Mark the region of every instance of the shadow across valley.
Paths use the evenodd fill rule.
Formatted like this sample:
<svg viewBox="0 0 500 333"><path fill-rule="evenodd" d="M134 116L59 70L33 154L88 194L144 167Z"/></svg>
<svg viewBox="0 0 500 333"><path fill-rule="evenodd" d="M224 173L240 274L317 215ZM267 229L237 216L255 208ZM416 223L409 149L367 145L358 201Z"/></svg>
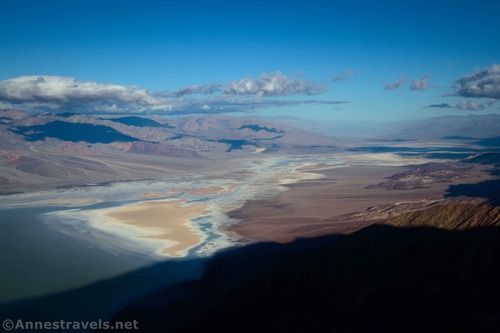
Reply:
<svg viewBox="0 0 500 333"><path fill-rule="evenodd" d="M229 251L211 261L202 280L172 287L148 296L114 316L116 321L139 320L141 332L319 332L494 332L500 323L498 300L500 296L500 269L497 264L500 260L500 227L484 227L452 231L426 227L399 228L388 225L374 225L348 236L302 240L285 245L259 244Z"/></svg>
<svg viewBox="0 0 500 333"><path fill-rule="evenodd" d="M454 225L446 226L449 230L427 227L396 227L386 224L376 224L347 236L337 235L298 240L288 244L260 243L228 249L203 262L204 272L202 277L174 285L167 285L165 279L176 271L186 269L186 265L200 265L202 259L183 260L165 262L75 290L9 305L2 313L3 318L31 320L94 320L113 309L104 309L102 304L115 303L113 322L138 321L140 332L346 332L493 332L500 324L500 286L498 282L500 278L500 230L496 215L480 227L463 230L452 230ZM498 206L479 210L487 214L498 214ZM453 221L457 226L462 222ZM441 212L446 215L446 208Z"/></svg>
<svg viewBox="0 0 500 333"><path fill-rule="evenodd" d="M497 300L500 295L497 280L500 276L496 263L500 258L499 247L495 243L500 235L498 228L464 231L446 231L428 228L399 229L387 226L375 225L336 243L297 255L230 293L212 309L178 331L189 332L207 331L230 332L236 329L241 332L267 331L272 332L484 332L494 329L499 322Z"/></svg>
<svg viewBox="0 0 500 333"><path fill-rule="evenodd" d="M151 316L155 317L157 308L161 309L168 304L176 304L177 308L167 316L172 329L178 324L190 320L192 316L201 313L227 293L232 286L245 282L296 252L330 242L340 236L330 236L322 238L302 240L289 244L263 243L238 247L222 251L212 258L172 259L109 279L100 281L75 289L44 296L0 304L0 318L8 318L12 320L54 322L62 320L71 322L109 320L113 313L129 313L138 303L146 313L137 313L133 319L122 319L126 321L138 320L140 324ZM205 289L205 281L213 281L215 288ZM71 332L87 332L90 330L76 330ZM55 332L64 330L51 329L46 331ZM187 307L180 307L179 303L186 304ZM198 305L195 299L203 300ZM203 274L203 282L198 281Z"/></svg>
<svg viewBox="0 0 500 333"><path fill-rule="evenodd" d="M453 197L466 196L476 198L483 198L487 199L489 204L496 206L500 205L500 179L494 179L485 181L475 184L466 184L450 185L446 192L445 197Z"/></svg>
<svg viewBox="0 0 500 333"><path fill-rule="evenodd" d="M112 314L144 293L165 285L178 283L187 279L195 279L201 276L204 259L178 260L167 261L147 267L142 268L116 277L92 283L83 287L39 297L29 298L11 302L0 304L0 319L10 319L17 323L17 320L51 322L63 320L68 321L93 321L109 319ZM86 330L70 330L74 332L81 332ZM46 330L53 332L59 330Z"/></svg>
<svg viewBox="0 0 500 333"><path fill-rule="evenodd" d="M243 285L260 276L265 272L296 255L305 251L330 244L346 236L336 235L309 239L301 239L288 244L268 243L259 243L228 249L219 253L207 262L202 279L195 281L191 281L159 290L146 296L142 299L119 312L112 318L116 321L126 321L137 320L140 324L140 332L173 332L179 327L191 322L201 315L215 306L230 292L238 286Z"/></svg>

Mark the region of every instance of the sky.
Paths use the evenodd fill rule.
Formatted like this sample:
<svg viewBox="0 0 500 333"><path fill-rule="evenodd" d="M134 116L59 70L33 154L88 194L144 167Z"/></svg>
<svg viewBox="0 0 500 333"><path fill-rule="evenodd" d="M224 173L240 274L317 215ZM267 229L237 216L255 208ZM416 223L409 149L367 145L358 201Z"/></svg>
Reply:
<svg viewBox="0 0 500 333"><path fill-rule="evenodd" d="M500 113L500 37L498 25L500 2L496 0L407 0L349 1L285 0L191 1L113 0L0 0L0 108L11 108L35 112L80 112L100 114L147 114L180 115L196 113L274 116L294 116L327 121L345 120L360 121L421 119L434 116Z"/></svg>

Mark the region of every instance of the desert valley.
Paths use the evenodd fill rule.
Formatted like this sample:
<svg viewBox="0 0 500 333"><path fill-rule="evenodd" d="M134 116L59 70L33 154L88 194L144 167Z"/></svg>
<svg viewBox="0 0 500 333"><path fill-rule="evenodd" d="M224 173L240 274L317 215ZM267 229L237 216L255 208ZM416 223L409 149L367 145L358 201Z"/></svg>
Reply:
<svg viewBox="0 0 500 333"><path fill-rule="evenodd" d="M412 213L433 211L438 212L466 206L473 210L498 205L498 172L500 149L497 133L500 116L441 117L410 124L395 124L391 134L353 137L336 137L274 119L223 116L157 117L101 117L67 113L34 115L16 110L4 110L1 114L2 123L1 162L1 204L2 225L3 267L12 274L2 275L2 309L8 314L54 320L53 314L79 320L111 316L119 308L130 306L141 299L162 299L166 287L205 276L203 268L213 255L222 251L222 262L230 249L250 247L254 244L276 243L291 246L300 240L308 244L288 251L294 253L325 245L308 241L329 236L349 235L359 230L399 217L404 225L411 224ZM471 124L485 124L475 138L459 136ZM95 297L100 303L89 312L87 302L74 301L83 295L88 300ZM232 277L229 285L239 285L253 277L248 273L244 278ZM457 228L440 221L424 223L435 228ZM266 264L259 263L255 269L265 271ZM434 132L428 124L441 123ZM169 325L179 325L175 315ZM274 249L277 259L285 255ZM475 223L495 223L486 219ZM159 273L151 273L159 265Z"/></svg>
<svg viewBox="0 0 500 333"><path fill-rule="evenodd" d="M188 0L184 1L134 0L1 0L0 9L0 332L101 332L188 333L201 332L326 333L495 333L500 326L500 45L498 30L499 1L289 0Z"/></svg>

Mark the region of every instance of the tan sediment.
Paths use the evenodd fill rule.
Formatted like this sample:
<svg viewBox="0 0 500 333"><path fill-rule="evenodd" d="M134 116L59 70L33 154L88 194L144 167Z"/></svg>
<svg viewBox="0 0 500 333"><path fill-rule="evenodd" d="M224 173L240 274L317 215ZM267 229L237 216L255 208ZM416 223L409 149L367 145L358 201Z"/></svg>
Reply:
<svg viewBox="0 0 500 333"><path fill-rule="evenodd" d="M31 203L34 205L75 205L86 204L90 204L98 202L98 200L97 199L89 198L84 198L80 199L57 199L38 201Z"/></svg>
<svg viewBox="0 0 500 333"><path fill-rule="evenodd" d="M103 212L103 216L109 220L118 223L130 226L142 233L144 238L164 240L169 244L160 251L170 257L179 257L181 252L199 244L202 240L202 235L195 231L189 224L190 219L202 216L208 212L207 205L203 203L195 203L183 205L181 200L161 200L159 201L148 201L136 203L120 207L108 209Z"/></svg>
<svg viewBox="0 0 500 333"><path fill-rule="evenodd" d="M379 183L387 177L406 169L400 167L390 166L344 166L326 170L318 171L311 167L310 171L325 175L320 179L306 180L284 185L289 189L270 200L250 200L242 207L231 212L230 216L241 220L241 222L231 225L228 230L246 238L261 241L287 242L304 237L314 237L331 234L351 233L377 221L371 218L378 218L384 214L371 214L371 206L376 211L378 207L382 208L395 206L390 212L403 213L396 210L406 208L411 209L421 202L422 208L435 200L443 199L450 183L439 183L427 184L425 188L406 190L389 190L378 188L367 189L366 186ZM478 175L478 179L460 180L461 183L472 182L491 177L487 175Z"/></svg>

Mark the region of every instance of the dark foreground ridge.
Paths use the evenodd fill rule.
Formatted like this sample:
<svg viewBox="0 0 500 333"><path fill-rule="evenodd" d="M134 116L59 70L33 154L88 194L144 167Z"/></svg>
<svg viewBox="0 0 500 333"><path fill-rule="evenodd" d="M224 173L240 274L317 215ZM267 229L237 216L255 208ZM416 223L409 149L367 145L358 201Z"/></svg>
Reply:
<svg viewBox="0 0 500 333"><path fill-rule="evenodd" d="M500 324L500 266L500 206L453 204L405 214L380 224L374 225L346 237L320 238L314 246L309 239L286 245L257 245L225 252L209 265L202 280L163 290L146 297L115 315L114 320L139 320L141 332L386 332L496 332ZM298 246L302 242L308 246Z"/></svg>

